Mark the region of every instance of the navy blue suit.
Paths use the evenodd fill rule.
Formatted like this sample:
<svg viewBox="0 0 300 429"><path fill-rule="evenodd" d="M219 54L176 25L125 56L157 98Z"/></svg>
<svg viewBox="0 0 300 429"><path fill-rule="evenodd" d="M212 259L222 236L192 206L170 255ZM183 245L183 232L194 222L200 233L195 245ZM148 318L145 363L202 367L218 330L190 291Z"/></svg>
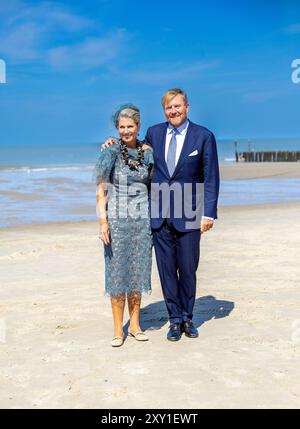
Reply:
<svg viewBox="0 0 300 429"><path fill-rule="evenodd" d="M219 171L216 142L213 133L207 129L189 121L189 124L181 153L174 172L170 178L165 158L165 145L168 122L162 123L149 128L144 142L152 146L154 154L154 172L151 185L151 225L158 269L163 292L171 323L180 323L185 320L192 319L196 293L196 273L199 261L200 251L200 224L202 215L217 219L217 205L219 190ZM156 192L157 187L176 187L181 190L180 195L171 191L171 197L165 202L162 192ZM197 186L203 187L204 207L197 204ZM192 212L187 213L184 206L187 202L191 205ZM187 183L190 191L185 191Z"/></svg>

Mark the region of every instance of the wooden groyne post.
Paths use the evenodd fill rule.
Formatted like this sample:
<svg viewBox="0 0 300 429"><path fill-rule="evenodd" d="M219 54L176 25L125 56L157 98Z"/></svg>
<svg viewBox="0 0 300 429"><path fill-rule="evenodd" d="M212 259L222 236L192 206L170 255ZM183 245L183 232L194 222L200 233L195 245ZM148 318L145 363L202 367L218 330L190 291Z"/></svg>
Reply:
<svg viewBox="0 0 300 429"><path fill-rule="evenodd" d="M255 151L252 149L252 145L250 140L248 140L248 151L244 151L238 152L238 141L234 141L235 157L235 162L300 162L300 150L294 150L278 151L280 150L272 151Z"/></svg>
<svg viewBox="0 0 300 429"><path fill-rule="evenodd" d="M300 150L298 151L263 151L239 152L237 163L242 160L245 162L300 162Z"/></svg>

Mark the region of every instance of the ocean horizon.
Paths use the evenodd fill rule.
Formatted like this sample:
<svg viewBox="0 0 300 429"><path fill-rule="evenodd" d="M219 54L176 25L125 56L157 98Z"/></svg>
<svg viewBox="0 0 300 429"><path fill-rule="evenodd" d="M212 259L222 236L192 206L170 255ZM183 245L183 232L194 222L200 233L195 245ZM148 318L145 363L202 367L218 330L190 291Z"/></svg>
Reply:
<svg viewBox="0 0 300 429"><path fill-rule="evenodd" d="M50 143L6 144L0 143L0 169L11 168L23 168L67 166L73 165L76 166L84 164L93 164L97 158L102 142L90 142L62 143L56 142ZM217 139L217 143L219 162L235 162L235 142L237 142L237 148L238 152L246 151L250 149L254 151L300 150L300 137L296 138L260 138L246 139L248 138Z"/></svg>

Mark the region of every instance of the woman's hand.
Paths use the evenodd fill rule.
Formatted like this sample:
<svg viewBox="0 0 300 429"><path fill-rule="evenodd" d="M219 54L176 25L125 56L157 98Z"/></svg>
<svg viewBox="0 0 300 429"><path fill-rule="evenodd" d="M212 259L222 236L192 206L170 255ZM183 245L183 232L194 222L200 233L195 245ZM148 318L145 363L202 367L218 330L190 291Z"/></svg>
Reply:
<svg viewBox="0 0 300 429"><path fill-rule="evenodd" d="M144 151L151 148L151 146L146 144L143 144L142 147L143 152Z"/></svg>
<svg viewBox="0 0 300 429"><path fill-rule="evenodd" d="M100 231L99 238L101 239L104 244L104 245L108 245L110 243L109 236L109 227L108 222L104 222L100 224Z"/></svg>
<svg viewBox="0 0 300 429"><path fill-rule="evenodd" d="M101 145L100 149L101 153L104 149L108 147L112 144L117 144L119 143L117 139L113 137L108 137L110 138L106 139L105 143Z"/></svg>

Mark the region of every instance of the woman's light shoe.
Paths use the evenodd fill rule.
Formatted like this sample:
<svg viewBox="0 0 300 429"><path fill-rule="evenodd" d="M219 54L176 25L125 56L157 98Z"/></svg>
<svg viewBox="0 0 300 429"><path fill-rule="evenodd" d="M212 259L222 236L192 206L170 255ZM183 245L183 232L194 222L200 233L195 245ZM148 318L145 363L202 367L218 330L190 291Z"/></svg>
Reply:
<svg viewBox="0 0 300 429"><path fill-rule="evenodd" d="M111 342L111 346L114 347L119 347L123 345L125 338L124 336L116 336L116 338L115 336Z"/></svg>
<svg viewBox="0 0 300 429"><path fill-rule="evenodd" d="M141 331L136 332L130 331L128 329L128 334L133 337L138 341L148 341L149 339L145 333Z"/></svg>

